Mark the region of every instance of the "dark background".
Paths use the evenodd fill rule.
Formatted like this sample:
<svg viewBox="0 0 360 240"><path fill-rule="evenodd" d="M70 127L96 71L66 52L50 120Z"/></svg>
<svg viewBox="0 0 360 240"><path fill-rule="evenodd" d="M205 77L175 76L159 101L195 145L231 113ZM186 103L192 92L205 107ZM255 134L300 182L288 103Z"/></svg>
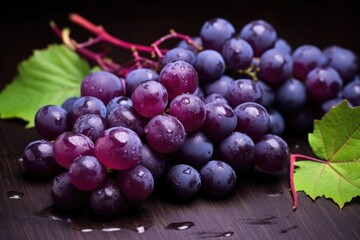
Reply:
<svg viewBox="0 0 360 240"><path fill-rule="evenodd" d="M178 32L194 36L199 34L202 24L207 20L214 17L223 17L230 21L238 31L249 21L257 19L263 19L271 23L276 29L279 36L287 40L292 45L293 49L303 44L312 44L322 48L335 44L352 50L360 57L360 8L355 0L329 1L293 1L279 0L269 1L263 0L241 1L221 1L215 0L213 4L206 1L191 1L187 0L175 1L168 0L140 2L135 0L110 1L82 0L57 0L53 1L10 1L1 7L0 22L0 89L16 75L16 65L22 60L30 56L34 49L41 49L52 43L59 42L49 27L49 23L52 19L61 27L70 27L75 37L83 37L88 36L68 20L68 13L76 12L97 24L103 25L108 32L118 37L131 42L143 44L149 44L167 33L170 29L174 29ZM116 61L126 61L128 57L127 53L120 52L115 55Z"/></svg>

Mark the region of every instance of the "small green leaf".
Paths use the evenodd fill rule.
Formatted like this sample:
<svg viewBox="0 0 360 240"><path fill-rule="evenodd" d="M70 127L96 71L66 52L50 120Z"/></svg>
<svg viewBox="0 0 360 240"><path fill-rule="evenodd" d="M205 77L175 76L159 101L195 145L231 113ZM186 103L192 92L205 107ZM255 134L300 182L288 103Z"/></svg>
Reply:
<svg viewBox="0 0 360 240"><path fill-rule="evenodd" d="M59 105L67 98L73 96L79 96L80 92L80 84L83 78L91 71L87 62L79 57L78 55L63 45L50 45L47 49L41 50L35 50L32 56L28 59L20 63L18 67L18 74L12 82L6 86L0 94L0 118L20 118L28 122L27 127L34 127L34 115L41 106L52 104Z"/></svg>
<svg viewBox="0 0 360 240"><path fill-rule="evenodd" d="M313 199L323 196L330 198L342 208L346 202L350 202L353 197L360 196L360 107L351 108L346 101L344 101L332 109L320 120L314 121L314 132L309 134L309 143L314 153L320 158L326 161L322 163L309 161L297 161L296 164L299 168L296 169L294 176L295 188L303 191Z"/></svg>

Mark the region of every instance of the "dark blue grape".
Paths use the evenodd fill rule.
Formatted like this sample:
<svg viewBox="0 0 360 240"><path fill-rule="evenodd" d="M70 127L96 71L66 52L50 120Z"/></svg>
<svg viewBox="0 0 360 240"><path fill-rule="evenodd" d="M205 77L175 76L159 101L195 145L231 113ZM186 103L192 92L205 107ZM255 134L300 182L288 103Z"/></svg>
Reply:
<svg viewBox="0 0 360 240"><path fill-rule="evenodd" d="M288 79L291 75L293 70L293 61L291 56L287 53L277 49L270 49L263 53L261 56L259 65L260 69L260 73L263 80L267 83L271 85L278 85L282 83Z"/></svg>
<svg viewBox="0 0 360 240"><path fill-rule="evenodd" d="M223 161L230 165L235 171L243 173L248 173L252 170L255 165L254 159L255 153L254 143L252 139L247 135L243 133L239 132L233 132L232 134L220 142L218 149Z"/></svg>
<svg viewBox="0 0 360 240"><path fill-rule="evenodd" d="M57 137L62 133L68 130L69 126L68 119L68 112L64 109L60 107L53 105L47 105L42 107L36 112L35 117L35 127L38 133L44 138L48 140L53 140Z"/></svg>
<svg viewBox="0 0 360 240"><path fill-rule="evenodd" d="M120 191L120 187L116 181L111 179L107 179L96 189L91 191L89 205L92 212L99 216L104 217L112 217L117 215L123 211L125 206L125 200Z"/></svg>
<svg viewBox="0 0 360 240"><path fill-rule="evenodd" d="M51 195L53 199L55 206L59 208L67 210L71 210L79 208L83 206L87 203L88 197L88 192L80 190L74 186L71 182L70 177L68 172L64 172L59 175L55 177L51 190Z"/></svg>
<svg viewBox="0 0 360 240"><path fill-rule="evenodd" d="M252 48L247 42L243 40L238 37L234 38L232 38L226 41L223 47L221 52L226 64L226 66L234 70L245 69L249 68L252 62L253 56L253 52Z"/></svg>
<svg viewBox="0 0 360 240"><path fill-rule="evenodd" d="M151 69L145 68L141 68L133 70L132 71L128 73L125 79L126 85L126 92L127 96L131 96L132 93L139 83L143 82L148 80L159 81L159 77L158 73Z"/></svg>
<svg viewBox="0 0 360 240"><path fill-rule="evenodd" d="M226 98L230 106L234 108L240 104L242 103L249 102L258 102L258 103L262 101L263 93L261 88L257 82L253 80L245 79L237 79L239 80L234 80L230 85L228 91L226 95Z"/></svg>
<svg viewBox="0 0 360 240"><path fill-rule="evenodd" d="M36 176L49 176L59 172L61 169L60 165L56 161L53 154L53 143L49 141L45 140L38 140L31 142L25 147L23 155L23 162L26 172Z"/></svg>
<svg viewBox="0 0 360 240"><path fill-rule="evenodd" d="M172 194L178 197L185 199L190 198L195 196L200 189L201 185L201 180L200 175L196 169L189 165L185 164L179 164L171 167L166 176L166 182L169 189Z"/></svg>
<svg viewBox="0 0 360 240"><path fill-rule="evenodd" d="M269 114L265 108L259 104L254 102L247 102L239 105L234 109L235 116L237 117L237 125L236 129L241 132L246 134L254 140L258 139L262 135L268 132L270 124Z"/></svg>
<svg viewBox="0 0 360 240"><path fill-rule="evenodd" d="M155 180L159 179L165 170L166 163L166 159L163 154L158 152L152 148L147 144L143 143L142 154L142 160L140 164L147 168L151 173L154 179Z"/></svg>
<svg viewBox="0 0 360 240"><path fill-rule="evenodd" d="M224 74L225 70L225 62L221 54L216 51L212 50L205 50L197 54L194 66L196 70L201 81L206 82L212 82L218 79Z"/></svg>
<svg viewBox="0 0 360 240"><path fill-rule="evenodd" d="M281 136L285 131L285 121L283 115L278 111L272 108L268 109L267 109L270 119L270 125L268 133L277 135Z"/></svg>
<svg viewBox="0 0 360 240"><path fill-rule="evenodd" d="M237 182L237 178L236 174L234 170L231 166L224 162L219 160L210 160L206 165L201 168L200 173L202 185L202 190L206 193L212 196L217 197L224 197L230 194L234 191Z"/></svg>
<svg viewBox="0 0 360 240"><path fill-rule="evenodd" d="M251 46L254 52L254 56L256 57L260 57L265 51L273 47L277 38L277 34L273 26L267 22L263 20L255 20L250 22L243 27L240 32L240 38L248 42Z"/></svg>
<svg viewBox="0 0 360 240"><path fill-rule="evenodd" d="M294 65L293 66L293 77L300 80L305 80L308 73L315 68L323 66L326 62L326 59L324 55L320 50L320 49L315 46L311 45L302 45L297 48L294 51L292 55Z"/></svg>
<svg viewBox="0 0 360 240"><path fill-rule="evenodd" d="M235 36L235 29L231 23L225 19L221 18L214 18L205 22L202 27L200 33L200 35L204 49L211 49L216 51L221 52L225 41Z"/></svg>
<svg viewBox="0 0 360 240"><path fill-rule="evenodd" d="M358 59L356 55L351 50L334 45L336 46L327 47L324 51L324 54L327 59L327 61L328 65L336 70L344 81L347 82L353 79L358 72Z"/></svg>
<svg viewBox="0 0 360 240"><path fill-rule="evenodd" d="M124 105L133 106L133 104L131 98L127 96L120 96L113 98L106 106L107 115L113 110L117 107L121 105Z"/></svg>
<svg viewBox="0 0 360 240"><path fill-rule="evenodd" d="M81 133L85 135L90 138L94 143L98 137L107 127L106 120L102 119L99 115L95 114L85 114L81 116L75 121L75 122L73 126L73 132Z"/></svg>
<svg viewBox="0 0 360 240"><path fill-rule="evenodd" d="M85 114L95 114L99 115L102 119L106 119L106 107L103 102L99 99L95 97L91 96L83 96L74 102L72 111L70 114L70 121L72 125L74 124L77 119L81 116Z"/></svg>
<svg viewBox="0 0 360 240"><path fill-rule="evenodd" d="M276 92L276 105L277 109L283 112L293 112L303 107L306 103L307 97L306 88L303 82L296 79L289 79L280 85Z"/></svg>
<svg viewBox="0 0 360 240"><path fill-rule="evenodd" d="M282 170L288 165L290 156L290 151L286 142L280 137L276 135L271 134L262 135L258 140L255 145L255 162L258 167L263 170L269 172L277 172Z"/></svg>
<svg viewBox="0 0 360 240"><path fill-rule="evenodd" d="M310 71L307 76L305 80L305 85L309 96L313 101L317 103L321 103L331 99L337 97L341 89L343 84L342 80L337 72L333 68L329 67L319 67Z"/></svg>
<svg viewBox="0 0 360 240"><path fill-rule="evenodd" d="M151 173L145 166L138 164L131 168L124 170L118 172L117 179L118 185L120 186L121 192L128 200L135 201L140 201L144 200L150 196L154 188L154 179Z"/></svg>
<svg viewBox="0 0 360 240"><path fill-rule="evenodd" d="M229 87L231 83L234 79L226 75L222 75L221 77L213 82L206 84L204 90L206 95L211 95L209 94L215 93L223 95L225 97Z"/></svg>
<svg viewBox="0 0 360 240"><path fill-rule="evenodd" d="M96 71L98 72L93 72L89 74L82 80L80 90L81 88L81 96L92 96L97 98L101 100L105 105L112 99L117 96L125 95L125 88L122 83L121 79L114 74L110 72L104 71Z"/></svg>
<svg viewBox="0 0 360 240"><path fill-rule="evenodd" d="M146 125L148 121L148 119L140 115L132 106L126 105L119 105L121 106L116 107L113 111L109 113L107 119L109 129L110 128L119 126L128 128L132 130L141 138L144 136L144 128Z"/></svg>
<svg viewBox="0 0 360 240"><path fill-rule="evenodd" d="M218 141L226 137L234 131L237 123L237 119L232 108L228 105L224 103L220 102L212 102L205 105L206 114L206 118L201 128L202 133L203 132L213 140Z"/></svg>
<svg viewBox="0 0 360 240"><path fill-rule="evenodd" d="M343 98L348 100L353 106L360 106L360 78L355 78L354 80L346 84L344 88L342 90L342 96Z"/></svg>
<svg viewBox="0 0 360 240"><path fill-rule="evenodd" d="M173 48L166 53L161 61L161 65L164 66L169 63L172 62L180 60L182 60L189 63L189 64L194 65L195 61L195 54L191 51L184 48Z"/></svg>
<svg viewBox="0 0 360 240"><path fill-rule="evenodd" d="M178 162L184 163L190 165L195 168L199 169L212 159L214 149L213 144L209 137L200 131L198 131L193 133L188 136L184 143L176 153L176 157L178 160Z"/></svg>

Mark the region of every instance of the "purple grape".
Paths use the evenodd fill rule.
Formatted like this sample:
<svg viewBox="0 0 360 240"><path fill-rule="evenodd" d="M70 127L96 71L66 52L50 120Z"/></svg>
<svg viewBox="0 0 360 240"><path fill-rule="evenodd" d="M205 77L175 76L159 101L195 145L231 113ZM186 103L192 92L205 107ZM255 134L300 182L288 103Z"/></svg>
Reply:
<svg viewBox="0 0 360 240"><path fill-rule="evenodd" d="M108 127L110 128L119 126L126 127L134 131L141 139L144 135L144 128L146 125L148 121L148 119L144 117L137 113L137 112L132 106L126 105L121 105L116 108L108 115L107 119L108 123Z"/></svg>
<svg viewBox="0 0 360 240"><path fill-rule="evenodd" d="M76 100L80 98L78 97L70 97L66 99L61 105L62 108L64 109L70 114L73 108L73 105Z"/></svg>
<svg viewBox="0 0 360 240"><path fill-rule="evenodd" d="M254 140L258 139L262 135L268 132L270 124L269 114L265 108L259 104L254 102L247 102L239 105L234 109L235 116L237 117L237 125L236 129L241 132L246 134Z"/></svg>
<svg viewBox="0 0 360 240"><path fill-rule="evenodd" d="M95 114L99 115L102 119L106 119L106 108L103 102L99 99L95 97L91 96L83 96L74 102L72 111L70 114L70 121L72 125L74 124L77 119L81 116L85 114Z"/></svg>
<svg viewBox="0 0 360 240"><path fill-rule="evenodd" d="M105 177L105 168L101 164L95 157L91 156L80 156L72 162L68 169L71 182L75 187L81 190L86 190L84 191L92 190L98 187L104 181Z"/></svg>
<svg viewBox="0 0 360 240"><path fill-rule="evenodd" d="M53 105L47 105L42 107L36 112L35 117L35 127L38 133L44 138L48 140L52 140L59 136L62 133L68 130L69 126L68 121L68 112L64 109L60 107Z"/></svg>
<svg viewBox="0 0 360 240"><path fill-rule="evenodd" d="M185 61L179 60L180 61L171 62L164 66L161 70L159 80L161 84L163 84L167 91L170 99L172 99L181 94L186 93L194 93L198 85L198 74L194 67Z"/></svg>
<svg viewBox="0 0 360 240"><path fill-rule="evenodd" d="M23 155L23 162L25 170L29 173L33 175L42 177L45 176L49 176L59 172L61 169L60 165L56 161L53 154L53 143L49 141L45 140L37 140L32 142L31 142L25 147Z"/></svg>
<svg viewBox="0 0 360 240"><path fill-rule="evenodd" d="M199 172L191 166L186 164L178 164L171 167L167 173L166 180L167 185L171 193L177 197L184 199L188 199L193 197L199 192L201 185L201 180Z"/></svg>
<svg viewBox="0 0 360 240"><path fill-rule="evenodd" d="M169 108L169 114L175 117L182 123L184 127L186 132L192 132L197 130L201 127L205 120L206 115L205 110L205 105L203 101L195 95L189 94L183 94L174 98L171 102Z"/></svg>
<svg viewBox="0 0 360 240"><path fill-rule="evenodd" d="M268 133L280 136L285 132L285 120L282 114L278 111L272 108L268 109L267 110L269 115L270 121L270 125Z"/></svg>
<svg viewBox="0 0 360 240"><path fill-rule="evenodd" d="M309 72L315 68L323 66L326 62L325 56L324 55L320 50L320 49L315 46L311 45L303 45L294 50L294 51L292 55L293 61L294 62L293 69L293 77L300 80L305 80Z"/></svg>
<svg viewBox="0 0 360 240"><path fill-rule="evenodd" d="M62 209L69 210L73 210L85 206L88 200L88 192L80 190L74 186L71 182L70 177L68 172L64 172L54 178L53 184L51 190L51 195L55 206Z"/></svg>
<svg viewBox="0 0 360 240"><path fill-rule="evenodd" d="M70 164L78 157L86 155L94 155L94 144L91 139L83 134L79 133L71 132L64 132L56 138L53 146L53 150L54 156L58 164L65 168L69 168Z"/></svg>
<svg viewBox="0 0 360 240"><path fill-rule="evenodd" d="M277 34L275 30L272 25L271 25L267 22L263 20L255 20L248 23L241 29L240 34L240 38L248 42L251 46L254 52L254 56L256 57L260 57L265 51L273 47L277 38Z"/></svg>
<svg viewBox="0 0 360 240"><path fill-rule="evenodd" d="M153 117L164 112L168 102L168 93L166 89L162 84L158 82L153 80L148 80L150 81L145 81L138 84L138 85L134 90L131 98L133 103L133 106L138 113L142 116L149 118Z"/></svg>
<svg viewBox="0 0 360 240"><path fill-rule="evenodd" d="M259 103L263 106L267 108L272 106L274 104L275 100L275 95L274 88L273 88L264 82L264 81L259 80L255 82L259 85L261 89L263 94L261 100L257 103Z"/></svg>
<svg viewBox="0 0 360 240"><path fill-rule="evenodd" d="M142 160L140 164L147 168L151 173L155 181L156 180L160 178L160 177L163 173L165 171L166 159L162 153L160 153L153 149L147 144L143 144L142 153Z"/></svg>
<svg viewBox="0 0 360 240"><path fill-rule="evenodd" d="M288 165L290 156L290 152L287 143L280 137L276 135L271 134L262 135L258 140L255 145L255 162L258 167L263 170L269 172L277 172L282 170Z"/></svg>
<svg viewBox="0 0 360 240"><path fill-rule="evenodd" d="M342 96L343 98L348 100L353 106L360 106L360 78L355 78L354 80L346 84L342 90Z"/></svg>
<svg viewBox="0 0 360 240"><path fill-rule="evenodd" d="M159 82L159 75L154 70L146 68L140 68L138 69L132 70L132 71L128 73L125 80L126 82L126 91L128 96L131 96L134 90L138 85L139 83L150 80Z"/></svg>
<svg viewBox="0 0 360 240"><path fill-rule="evenodd" d="M195 59L195 54L190 50L182 48L173 48L166 53L161 61L161 65L164 66L169 63L172 62L180 60L182 60L189 63L189 64L194 65Z"/></svg>
<svg viewBox="0 0 360 240"><path fill-rule="evenodd" d="M343 84L342 80L337 72L333 68L329 67L318 67L309 72L305 80L306 88L309 96L314 102L318 103L322 103L335 97L339 94Z"/></svg>
<svg viewBox="0 0 360 240"><path fill-rule="evenodd" d="M277 85L282 83L288 79L291 75L293 70L293 61L291 57L288 53L284 52L281 50L274 49L270 49L263 53L260 59L259 68L260 66L260 73L263 80L267 83L271 85Z"/></svg>
<svg viewBox="0 0 360 240"><path fill-rule="evenodd" d="M120 191L120 187L116 181L111 179L107 179L96 189L91 191L90 196L89 203L91 211L97 215L103 217L112 217L117 215L124 211L125 207L125 200Z"/></svg>
<svg viewBox="0 0 360 240"><path fill-rule="evenodd" d="M121 105L133 106L133 104L131 98L126 96L120 96L113 98L106 106L107 116L109 113L117 107Z"/></svg>
<svg viewBox="0 0 360 240"><path fill-rule="evenodd" d="M112 99L117 96L121 96L125 95L125 89L120 79L114 74L110 72L104 71L96 71L98 72L93 72L89 74L82 80L81 87L81 96L92 96L97 98L101 100L105 105Z"/></svg>
<svg viewBox="0 0 360 240"><path fill-rule="evenodd" d="M198 49L193 46L189 44L184 40L183 40L178 43L177 48L183 48L191 51L195 53L198 52ZM200 37L192 37L192 41L199 46L202 47L202 41Z"/></svg>
<svg viewBox="0 0 360 240"><path fill-rule="evenodd" d="M235 171L243 173L247 173L251 171L255 165L254 159L255 153L254 143L252 139L247 135L243 133L238 132L234 132L226 138L220 142L218 149L223 161L230 165Z"/></svg>
<svg viewBox="0 0 360 240"><path fill-rule="evenodd" d="M187 138L184 143L176 153L176 157L179 162L190 165L195 168L199 169L212 159L214 149L213 144L209 137L207 137L202 131L198 131L190 134Z"/></svg>
<svg viewBox="0 0 360 240"><path fill-rule="evenodd" d="M281 50L289 54L291 54L292 50L292 49L288 42L285 40L281 38L278 38L275 43L274 48L280 50Z"/></svg>
<svg viewBox="0 0 360 240"><path fill-rule="evenodd" d="M85 135L90 138L94 143L98 137L102 131L103 132L106 128L106 121L99 116L100 115L92 114L85 114L81 116L75 121L75 122L73 126L73 132L81 133Z"/></svg>
<svg viewBox="0 0 360 240"><path fill-rule="evenodd" d="M209 95L204 99L204 103L206 104L212 102L220 102L228 104L228 102L224 96L220 94L216 93L213 93Z"/></svg>
<svg viewBox="0 0 360 240"><path fill-rule="evenodd" d="M225 41L235 36L235 29L231 23L225 19L221 18L212 18L204 23L201 29L200 34L200 35L204 49L211 49L216 51L221 52Z"/></svg>
<svg viewBox="0 0 360 240"><path fill-rule="evenodd" d="M135 166L126 170L119 171L117 178L118 186L119 184L121 192L128 200L135 201L140 201L144 200L150 196L154 188L154 179L151 173L147 168L139 164Z"/></svg>
<svg viewBox="0 0 360 240"><path fill-rule="evenodd" d="M221 54L216 51L212 50L204 50L197 54L194 66L198 74L200 80L206 82L212 82L218 79L224 74L225 70L225 62Z"/></svg>
<svg viewBox="0 0 360 240"><path fill-rule="evenodd" d="M284 83L280 85L276 92L276 105L277 109L283 112L294 112L299 109L303 107L306 103L307 97L306 88L303 82L299 80L295 79L289 79L284 82Z"/></svg>
<svg viewBox="0 0 360 240"><path fill-rule="evenodd" d="M148 123L144 130L145 130L147 140L149 145L157 151L161 153L169 153L174 152L179 149L185 140L186 133L184 127L180 121L176 117L166 114L158 115L151 119Z"/></svg>
<svg viewBox="0 0 360 240"><path fill-rule="evenodd" d="M261 88L257 82L253 80L245 79L237 79L239 80L234 80L230 85L227 93L226 96L225 96L230 106L234 108L240 104L242 103L249 102L260 102L262 101L263 93Z"/></svg>
<svg viewBox="0 0 360 240"><path fill-rule="evenodd" d="M105 166L112 169L120 170L124 170L136 165L141 161L142 147L142 143L140 139L136 133L132 130L124 127L114 127L106 130L99 136L95 144L95 155L98 160Z"/></svg>
<svg viewBox="0 0 360 240"><path fill-rule="evenodd" d="M206 165L201 168L200 172L202 188L204 192L214 197L224 197L230 194L234 191L237 182L237 178L236 174L234 170L231 166L224 162L219 160L210 160Z"/></svg>
<svg viewBox="0 0 360 240"><path fill-rule="evenodd" d="M226 41L222 49L222 55L225 61L227 67L234 70L245 69L249 68L252 62L253 56L253 52L252 48L247 42L243 40L238 37L234 38L232 38Z"/></svg>
<svg viewBox="0 0 360 240"><path fill-rule="evenodd" d="M219 141L231 134L235 130L237 122L237 119L232 108L228 105L224 103L220 102L212 102L205 105L206 114L206 118L201 128L201 130L207 135L214 141Z"/></svg>
<svg viewBox="0 0 360 240"><path fill-rule="evenodd" d="M207 84L204 89L206 95L211 95L209 94L215 93L223 95L225 97L229 87L232 81L234 81L234 79L226 75L222 75L221 77L213 82Z"/></svg>
<svg viewBox="0 0 360 240"><path fill-rule="evenodd" d="M336 70L344 81L347 82L353 79L358 72L359 68L358 67L358 59L357 57L351 50L337 46L332 46L330 47L329 47L324 50L324 54L327 59L328 65Z"/></svg>

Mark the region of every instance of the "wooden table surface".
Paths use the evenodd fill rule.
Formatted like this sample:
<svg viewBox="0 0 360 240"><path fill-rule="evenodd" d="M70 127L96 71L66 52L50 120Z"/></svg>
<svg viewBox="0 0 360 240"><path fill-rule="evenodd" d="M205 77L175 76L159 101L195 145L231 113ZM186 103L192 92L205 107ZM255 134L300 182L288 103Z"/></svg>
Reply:
<svg viewBox="0 0 360 240"><path fill-rule="evenodd" d="M19 161L26 145L31 141L40 139L35 129L25 129L23 122L16 120L0 120L0 239L132 239L344 239L348 240L360 239L360 201L359 197L341 210L331 201L321 198L313 201L303 193L299 192L299 206L296 211L292 211L292 198L289 192L288 172L284 171L275 175L256 173L249 177L240 179L234 193L226 199L218 200L209 199L199 194L193 201L180 203L170 200L160 188L147 200L133 206L131 211L114 219L107 220L95 219L86 212L66 213L55 210L50 196L51 178L42 181L34 179L25 174ZM253 5L247 4L248 11L240 12L230 5L225 8L210 6L210 10L202 12L202 6L185 0L186 6L181 6L174 11L166 8L165 1L154 5L148 4L144 6L128 1L121 6L113 1L106 3L95 1L84 2L60 1L53 5L48 4L42 5L36 1L32 4L24 3L20 7L13 3L0 18L2 32L0 42L0 88L4 87L16 75L16 65L31 54L33 49L43 48L57 40L48 27L48 21L54 19L66 26L70 25L66 18L67 14L73 11L77 11L95 22L101 23L112 33L117 36L123 36L130 41L146 44L167 33L170 28L193 35L197 34L203 22L211 17L218 16L226 17L233 22L237 29L250 20L257 18L264 18L274 23L282 36L295 46L306 43L310 43L323 47L335 43L351 48L359 55L359 31L352 28L359 25L358 9L352 1L337 10L337 6L334 2L320 4L296 6L285 1L276 1L274 6L256 0ZM310 152L305 138L287 138L291 151L305 154ZM334 23L317 16L318 9L322 9L329 14L344 12ZM118 61L127 58L121 53L117 53ZM306 10L309 15L307 19L300 14ZM261 4L255 9L257 3Z"/></svg>

